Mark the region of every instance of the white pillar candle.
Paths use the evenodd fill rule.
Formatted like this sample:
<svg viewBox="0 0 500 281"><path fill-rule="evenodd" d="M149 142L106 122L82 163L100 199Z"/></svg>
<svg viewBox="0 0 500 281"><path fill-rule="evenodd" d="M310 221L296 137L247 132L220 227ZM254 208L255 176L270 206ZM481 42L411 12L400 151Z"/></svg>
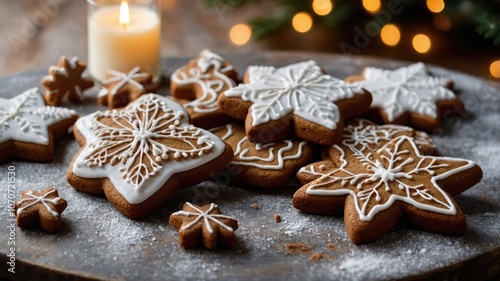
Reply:
<svg viewBox="0 0 500 281"><path fill-rule="evenodd" d="M137 66L141 67L143 71L149 71L154 77L158 78L160 74L160 47L161 23L160 18L157 12L146 7L131 4L127 12L122 3L121 6L117 4L100 7L89 13L88 20L88 68L91 76L98 81L104 81L106 69L112 69L127 73L132 69ZM122 12L122 18L120 18L120 12ZM128 15L128 24L126 17Z"/></svg>

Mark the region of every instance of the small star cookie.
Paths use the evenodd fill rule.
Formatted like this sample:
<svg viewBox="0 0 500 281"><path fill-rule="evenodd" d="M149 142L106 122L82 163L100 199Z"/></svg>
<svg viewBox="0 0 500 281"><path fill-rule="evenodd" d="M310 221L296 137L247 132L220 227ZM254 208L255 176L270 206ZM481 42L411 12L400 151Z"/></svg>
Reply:
<svg viewBox="0 0 500 281"><path fill-rule="evenodd" d="M228 90L220 96L218 101L220 109L236 119L245 120L245 129L250 142L257 143L268 143L290 138L295 135L305 140L328 146L341 142L343 121L356 116L368 110L371 102L371 94L360 87L345 82L324 73L317 63L313 61L307 61L278 68L267 66L249 66L244 77L244 83Z"/></svg>
<svg viewBox="0 0 500 281"><path fill-rule="evenodd" d="M0 163L11 158L16 158L33 161L44 162L52 160L54 152L54 141L62 137L68 133L68 129L74 124L78 117L74 110L63 108L50 106L46 106L42 95L37 88L32 88L10 99L0 98Z"/></svg>
<svg viewBox="0 0 500 281"><path fill-rule="evenodd" d="M423 63L417 63L406 67L402 67L395 70L388 70L371 67L365 68L361 76L352 76L345 79L356 85L364 88L372 94L373 100L370 111L376 115L374 119L379 119L387 124L409 124L413 127L429 131L431 131L439 127L440 120L443 115L448 116L461 113L464 111L463 105L451 90L453 83L447 78L431 76Z"/></svg>
<svg viewBox="0 0 500 281"><path fill-rule="evenodd" d="M403 135L392 140L377 150L362 150L352 146L347 148L335 145L336 155L331 155L332 160L309 166L307 172L319 176L300 188L293 196L294 207L307 213L329 215L344 213L344 220L348 235L352 241L358 244L369 242L389 231L402 218L408 219L417 227L435 232L449 234L463 234L466 230L465 217L452 196L460 193L473 186L481 180L482 174L480 167L470 160L422 155L411 137Z"/></svg>
<svg viewBox="0 0 500 281"><path fill-rule="evenodd" d="M233 66L226 61L220 56L208 50L203 50L198 57L192 60L186 65L176 70L171 76L171 93L175 100L183 105L189 114L193 123L195 126L207 129L223 125L235 121L218 108L217 101L218 96L225 91L236 86L237 74Z"/></svg>
<svg viewBox="0 0 500 281"><path fill-rule="evenodd" d="M135 67L128 73L123 73L115 70L109 69L106 72L106 79L102 83L102 88L98 94L98 105L108 106L109 109L125 107L129 103L146 93L154 92L158 86L153 82L151 73L141 72L141 67Z"/></svg>
<svg viewBox="0 0 500 281"><path fill-rule="evenodd" d="M219 245L226 247L235 247L236 241L234 231L238 229L238 223L236 219L230 216L222 215L218 206L213 203L200 207L191 203L187 202L183 205L183 210L174 213L170 216L169 223L174 227L179 230L179 244L185 248L189 248L201 243L208 249L214 249Z"/></svg>
<svg viewBox="0 0 500 281"><path fill-rule="evenodd" d="M82 147L69 166L67 174L68 182L77 190L93 193L104 193L113 206L126 216L132 218L138 218L146 215L168 200L177 189L193 185L208 179L224 169L232 159L232 149L216 136L209 132L189 124L187 113L180 105L165 97L154 94L146 94L119 110L113 109L84 116L77 121L74 127L75 138Z"/></svg>
<svg viewBox="0 0 500 281"><path fill-rule="evenodd" d="M60 105L63 99L76 103L82 103L84 99L83 92L93 86L94 82L90 79L81 76L86 68L86 64L74 56L70 61L65 56L61 56L56 66L51 66L48 70L49 75L45 76L41 79L41 84L46 90L44 94L44 97L47 104L52 106L56 106Z"/></svg>
<svg viewBox="0 0 500 281"><path fill-rule="evenodd" d="M22 199L16 203L16 211L17 225L22 228L29 228L37 225L49 232L59 232L61 225L61 218L60 214L67 208L67 201L59 197L56 189L52 188L48 188L41 191L29 190L25 190L21 192Z"/></svg>
<svg viewBox="0 0 500 281"><path fill-rule="evenodd" d="M211 131L218 136L232 147L234 152L234 157L230 165L226 170L233 181L249 185L264 187L281 187L289 183L299 169L311 161L314 155L314 149L312 145L305 141L296 139L284 140L267 144L253 143L249 142L243 125L235 123L212 129Z"/></svg>

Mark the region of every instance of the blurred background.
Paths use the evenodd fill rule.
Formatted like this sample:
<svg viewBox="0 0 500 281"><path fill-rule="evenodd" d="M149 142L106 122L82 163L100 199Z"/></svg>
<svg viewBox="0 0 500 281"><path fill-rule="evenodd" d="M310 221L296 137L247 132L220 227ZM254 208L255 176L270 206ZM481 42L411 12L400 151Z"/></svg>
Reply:
<svg viewBox="0 0 500 281"><path fill-rule="evenodd" d="M412 61L422 61L465 72L491 80L500 81L500 0L473 1L465 0L256 0L160 0L162 9L162 56L195 56L204 47L221 54L256 52L266 50L307 51L324 52L357 56L373 56ZM87 53L86 0L0 0L0 76L37 69L42 69L56 63L59 55L77 56L86 61Z"/></svg>

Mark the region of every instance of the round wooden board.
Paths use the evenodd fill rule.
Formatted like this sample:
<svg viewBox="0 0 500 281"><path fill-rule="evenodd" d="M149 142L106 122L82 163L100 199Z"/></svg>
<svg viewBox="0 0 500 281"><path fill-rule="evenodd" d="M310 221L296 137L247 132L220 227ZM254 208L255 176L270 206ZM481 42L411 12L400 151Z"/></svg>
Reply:
<svg viewBox="0 0 500 281"><path fill-rule="evenodd" d="M469 231L464 236L448 236L421 231L403 223L373 243L356 246L346 236L342 217L317 216L300 213L291 206L291 196L298 186L295 182L282 189L270 191L227 184L226 178L220 176L218 183L211 181L180 191L161 208L143 220L131 220L118 213L104 197L77 192L66 181L66 169L79 147L73 138L68 136L58 141L54 161L44 164L10 160L0 165L1 226L0 230L1 278L22 280L73 280L77 279L154 280L210 279L225 280L383 280L387 279L480 280L498 276L500 269L500 174L498 170L500 163L500 109L500 85L461 73L431 66L432 74L439 76L446 76L454 80L456 92L465 103L468 113L462 116L444 120L442 128L434 133L433 137L442 155L472 159L484 169L484 179L476 186L455 198L468 218ZM52 186L58 188L61 196L68 200L69 206L63 214L63 227L59 234L50 234L38 229L15 229L15 275L8 272L9 237L7 200L8 192L7 172L9 166L15 167L16 199L22 189L41 189ZM168 225L168 216L187 201L202 204L213 202L218 204L223 212L239 219L240 228L236 232L239 247L229 250L208 251L201 248L184 250L177 243L177 231ZM238 69L241 78L246 66L253 64L281 66L313 58L330 74L341 79L357 73L367 66L395 68L409 63L359 56L355 57L327 54L284 52L263 52L224 56ZM39 80L47 71L41 70L0 78L0 97L10 98L31 87L39 86ZM86 92L88 98L83 105L64 105L76 109L82 116L104 108L96 106L95 97L98 87ZM166 78L177 68L185 64L190 58L164 58L162 67ZM285 243L299 243L310 249L291 253L285 249ZM168 79L164 79L160 94L168 94ZM276 223L272 217L279 213L284 221ZM315 261L309 258L314 255L324 257ZM260 205L259 209L251 208L254 203Z"/></svg>

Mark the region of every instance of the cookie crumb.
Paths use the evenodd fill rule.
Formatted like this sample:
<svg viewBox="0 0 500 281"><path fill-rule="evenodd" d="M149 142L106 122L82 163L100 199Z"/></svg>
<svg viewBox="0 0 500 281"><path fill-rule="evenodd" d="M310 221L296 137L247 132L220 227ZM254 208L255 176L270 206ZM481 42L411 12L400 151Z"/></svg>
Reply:
<svg viewBox="0 0 500 281"><path fill-rule="evenodd" d="M305 245L304 244L296 243L286 243L284 244L286 253L290 254L297 253L307 253L311 252L311 249Z"/></svg>
<svg viewBox="0 0 500 281"><path fill-rule="evenodd" d="M334 250L336 249L335 245L332 243L330 242L326 244L326 245L328 249L333 251Z"/></svg>
<svg viewBox="0 0 500 281"><path fill-rule="evenodd" d="M257 210L258 209L261 207L256 203L253 203L251 206L252 208Z"/></svg>
<svg viewBox="0 0 500 281"><path fill-rule="evenodd" d="M313 253L315 254L311 255L309 259L312 261L313 261L315 262L320 260L326 257L325 256L323 253Z"/></svg>
<svg viewBox="0 0 500 281"><path fill-rule="evenodd" d="M274 216L274 220L276 223L280 223L282 220L281 216L279 215L281 214L275 214Z"/></svg>

